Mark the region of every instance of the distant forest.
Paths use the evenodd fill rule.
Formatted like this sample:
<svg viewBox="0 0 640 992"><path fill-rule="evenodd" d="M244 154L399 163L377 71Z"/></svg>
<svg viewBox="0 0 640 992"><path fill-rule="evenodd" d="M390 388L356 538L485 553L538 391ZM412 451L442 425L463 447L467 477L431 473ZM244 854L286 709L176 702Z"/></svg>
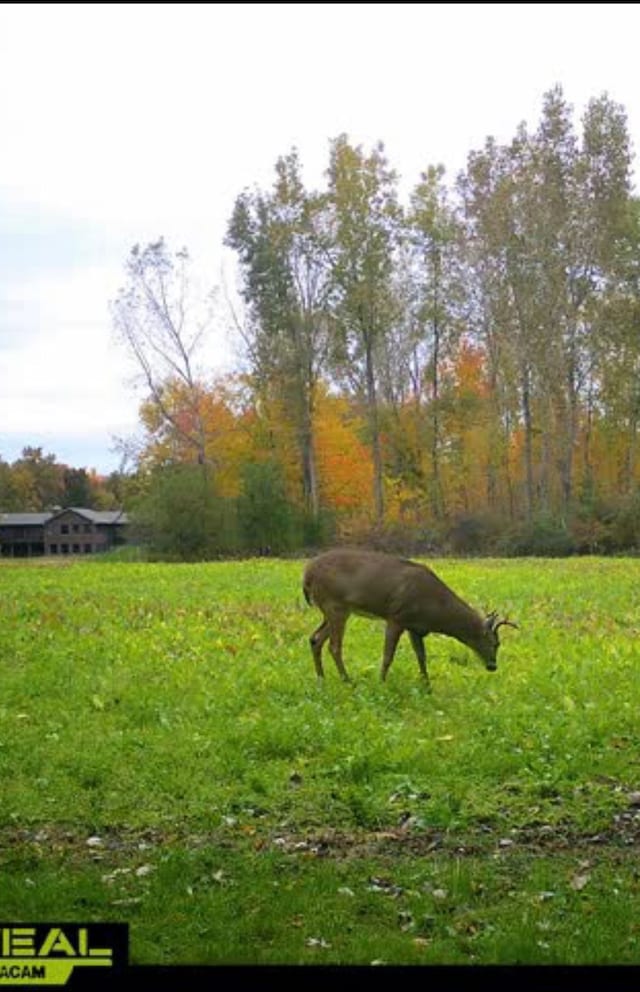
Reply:
<svg viewBox="0 0 640 992"><path fill-rule="evenodd" d="M514 554L604 553L640 549L640 206L632 185L632 151L625 110L605 95L592 99L578 124L560 86L545 94L537 126L522 124L507 145L488 137L483 147L469 152L466 169L451 181L439 165L428 165L404 201L382 143L367 151L342 134L330 142L325 187L307 190L295 148L277 160L271 188L238 191L224 243L237 255L240 305L227 308L242 350L236 373L222 378L202 367L199 350L213 319L208 300L195 296L188 251L172 251L163 240L131 250L124 287L111 305L115 332L137 362L148 395L139 412L144 435L133 451L133 469L122 483L141 534L161 557L200 557L266 548L278 553L341 539L409 551Z"/></svg>
<svg viewBox="0 0 640 992"><path fill-rule="evenodd" d="M27 447L23 449L20 457L9 464L0 455L0 512L37 512L59 507L73 506L99 510L120 509L125 496L125 489L129 481L116 472L106 477L85 468L77 468L58 462L55 454L45 453L41 447Z"/></svg>

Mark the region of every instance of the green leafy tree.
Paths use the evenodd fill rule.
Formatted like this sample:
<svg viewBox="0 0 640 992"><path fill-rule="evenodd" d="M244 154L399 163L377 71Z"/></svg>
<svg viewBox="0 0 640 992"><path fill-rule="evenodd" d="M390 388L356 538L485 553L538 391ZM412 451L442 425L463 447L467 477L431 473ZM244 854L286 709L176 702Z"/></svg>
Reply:
<svg viewBox="0 0 640 992"><path fill-rule="evenodd" d="M426 365L420 377L429 390L428 403L430 427L430 445L431 477L429 481L432 510L436 519L442 516L445 509L440 467L442 443L441 404L441 385L443 361L451 355L452 348L459 334L461 305L460 228L443 182L444 172L443 167L429 167L412 193L407 223L408 235L416 257L416 263L413 269L415 286L414 304L415 326L419 327L426 354Z"/></svg>
<svg viewBox="0 0 640 992"><path fill-rule="evenodd" d="M481 150L470 153L466 171L458 178L457 187L461 202L464 227L464 250L466 266L466 291L469 329L484 351L489 381L492 387L491 453L487 467L487 503L495 511L501 475L511 517L520 510L516 488L510 477L507 453L518 428L523 428L524 504L527 517L531 519L535 503L533 445L534 429L532 407L532 359L527 331L530 321L527 309L528 297L522 283L522 266L519 262L517 233L512 215L512 172L514 160L523 155L524 136L521 128L518 140L510 146L501 147L490 137Z"/></svg>
<svg viewBox="0 0 640 992"><path fill-rule="evenodd" d="M243 488L238 500L238 518L242 542L246 550L252 553L277 553L290 549L294 544L297 536L295 532L295 512L287 500L284 483L280 467L275 461L249 463L245 466L243 477Z"/></svg>
<svg viewBox="0 0 640 992"><path fill-rule="evenodd" d="M19 499L18 495L15 489L12 470L10 465L0 458L0 512L15 512L20 510Z"/></svg>
<svg viewBox="0 0 640 992"><path fill-rule="evenodd" d="M401 214L398 203L396 174L389 168L381 142L367 155L360 146L353 147L344 133L332 141L328 174L332 222L331 254L332 258L332 279L335 289L337 331L334 346L334 362L340 376L364 401L368 420L373 466L373 492L376 522L381 525L384 515L383 463L379 409L379 366L383 340L395 318L395 300L393 288L394 251L398 243Z"/></svg>
<svg viewBox="0 0 640 992"><path fill-rule="evenodd" d="M94 492L88 475L86 469L82 468L78 469L68 467L64 467L62 474L64 487L62 495L62 505L66 506L92 508L94 505Z"/></svg>
<svg viewBox="0 0 640 992"><path fill-rule="evenodd" d="M55 454L44 454L41 447L27 447L22 450L21 458L12 463L12 483L17 502L21 510L38 512L47 510L62 504L63 490L62 466L57 463Z"/></svg>
<svg viewBox="0 0 640 992"><path fill-rule="evenodd" d="M218 497L212 487L205 500L202 494L202 475L197 465L180 465L156 470L147 481L147 491L134 502L132 508L133 533L149 550L152 556L163 559L192 561L205 560L234 551L238 546L233 503Z"/></svg>
<svg viewBox="0 0 640 992"><path fill-rule="evenodd" d="M326 365L328 336L330 284L325 226L326 201L324 197L306 191L301 178L297 152L293 151L276 162L276 179L271 192L245 192L237 198L225 242L239 254L242 278L242 295L247 306L248 320L243 335L258 397L274 393L284 399L287 415L296 426L300 459L304 507L313 517L319 514L319 497L314 437L314 408L318 379Z"/></svg>

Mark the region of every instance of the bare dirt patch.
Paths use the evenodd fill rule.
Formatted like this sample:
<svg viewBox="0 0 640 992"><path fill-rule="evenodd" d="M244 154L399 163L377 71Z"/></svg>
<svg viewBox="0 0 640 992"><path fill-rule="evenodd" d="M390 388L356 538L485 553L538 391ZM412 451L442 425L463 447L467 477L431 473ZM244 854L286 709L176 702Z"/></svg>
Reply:
<svg viewBox="0 0 640 992"><path fill-rule="evenodd" d="M427 857L448 853L457 857L490 856L506 857L517 854L546 855L597 852L628 857L630 848L640 847L640 806L630 806L628 810L614 814L606 829L596 833L580 831L570 824L535 823L506 832L484 823L462 832L433 829L415 829L410 822L385 830L296 829L292 824L280 830L271 826L224 825L214 830L193 832L186 827L165 830L157 828L111 828L98 834L89 834L76 827L49 824L27 827L10 826L0 829L0 860L6 861L25 856L71 858L78 861L98 861L117 862L134 854L175 848L198 849L209 847L252 850L257 853L268 851L309 858L358 859L381 857Z"/></svg>

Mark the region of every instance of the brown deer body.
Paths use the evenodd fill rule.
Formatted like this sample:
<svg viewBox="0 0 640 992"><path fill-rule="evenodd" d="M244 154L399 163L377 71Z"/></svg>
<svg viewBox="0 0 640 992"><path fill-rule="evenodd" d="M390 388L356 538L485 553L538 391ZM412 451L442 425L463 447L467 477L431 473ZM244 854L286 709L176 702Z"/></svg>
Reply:
<svg viewBox="0 0 640 992"><path fill-rule="evenodd" d="M309 563L304 571L303 590L306 600L320 609L325 619L309 638L317 675L323 678L322 649L326 639L340 676L346 681L350 681L342 657L342 643L347 619L352 614L385 619L386 628L381 677L384 681L392 663L399 639L404 631L408 631L422 676L429 683L423 638L432 632L447 635L470 647L482 658L488 671L497 669L498 629L501 625L517 626L507 620L498 620L495 612L484 618L461 599L427 567L411 561L372 551L344 548L323 553Z"/></svg>

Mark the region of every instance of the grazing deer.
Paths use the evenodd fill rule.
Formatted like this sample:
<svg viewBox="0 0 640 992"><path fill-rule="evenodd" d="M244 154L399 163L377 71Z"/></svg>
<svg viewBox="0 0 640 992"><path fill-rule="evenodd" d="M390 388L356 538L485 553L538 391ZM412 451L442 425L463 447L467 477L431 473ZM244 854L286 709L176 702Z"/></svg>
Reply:
<svg viewBox="0 0 640 992"><path fill-rule="evenodd" d="M351 613L386 620L384 653L380 675L384 681L392 663L399 639L404 631L408 630L422 677L429 683L423 638L430 633L445 634L472 648L483 660L488 671L497 669L498 628L502 626L518 627L506 619L500 620L495 612L483 618L460 598L427 567L411 561L372 551L344 548L323 553L307 564L303 579L303 592L308 604L317 606L324 615L323 621L309 639L318 678L323 678L322 649L326 639L340 675L344 681L350 681L342 659L342 642L347 620Z"/></svg>

